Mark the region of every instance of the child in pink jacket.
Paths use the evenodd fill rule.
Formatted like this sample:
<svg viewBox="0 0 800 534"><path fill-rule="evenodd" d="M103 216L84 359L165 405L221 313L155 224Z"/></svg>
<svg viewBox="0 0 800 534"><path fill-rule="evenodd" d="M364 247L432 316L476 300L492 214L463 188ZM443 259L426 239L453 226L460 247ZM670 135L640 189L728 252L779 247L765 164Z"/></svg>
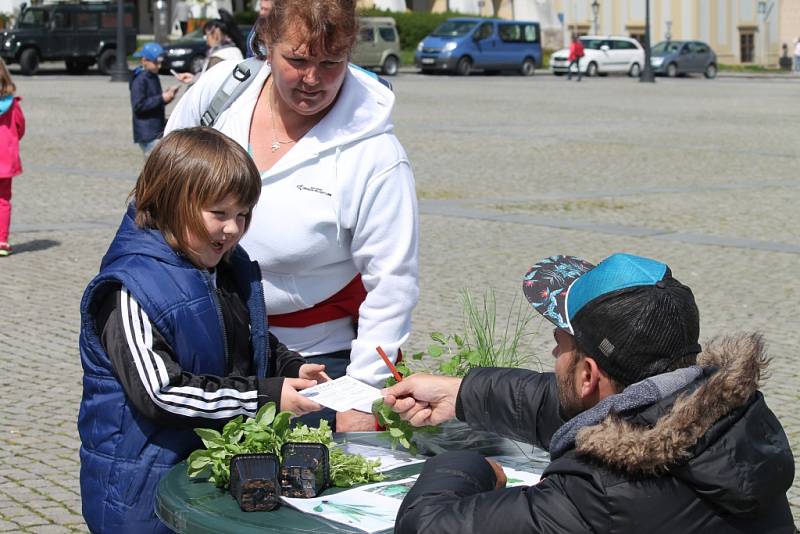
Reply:
<svg viewBox="0 0 800 534"><path fill-rule="evenodd" d="M25 119L19 103L21 98L14 95L16 87L12 80L4 61L0 58L0 257L11 255L12 249L8 241L11 210L11 190L13 177L19 175L22 171L19 155L19 141L25 134Z"/></svg>

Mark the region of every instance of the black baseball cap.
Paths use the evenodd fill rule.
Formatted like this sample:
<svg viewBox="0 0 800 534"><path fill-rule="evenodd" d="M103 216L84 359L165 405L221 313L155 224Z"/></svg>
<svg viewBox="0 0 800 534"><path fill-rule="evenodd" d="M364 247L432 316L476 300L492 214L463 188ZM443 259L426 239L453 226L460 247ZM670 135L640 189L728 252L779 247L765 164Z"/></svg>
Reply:
<svg viewBox="0 0 800 534"><path fill-rule="evenodd" d="M665 371L675 359L700 352L699 337L699 314L691 289L674 278L668 266L655 260L617 252L596 265L572 256L551 256L534 265L524 277L523 292L533 307L553 324L575 336L578 346L595 359L600 367L614 379L625 384L634 383Z"/></svg>

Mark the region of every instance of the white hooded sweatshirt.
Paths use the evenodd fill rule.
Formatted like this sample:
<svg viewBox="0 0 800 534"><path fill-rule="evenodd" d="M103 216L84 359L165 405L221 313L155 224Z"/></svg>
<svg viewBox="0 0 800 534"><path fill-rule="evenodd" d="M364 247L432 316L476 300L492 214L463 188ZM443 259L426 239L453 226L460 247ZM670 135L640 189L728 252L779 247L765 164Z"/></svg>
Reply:
<svg viewBox="0 0 800 534"><path fill-rule="evenodd" d="M262 190L249 230L240 243L261 267L266 304L270 314L283 314L309 308L337 293L360 272L368 295L359 310L357 338L349 317L302 328L270 328L289 348L310 356L351 348L351 361L346 374L380 388L390 373L375 350L379 344L394 361L399 347L407 340L410 330L410 317L418 298L418 217L414 179L408 158L393 132L391 117L395 94L365 72L350 66L337 100L327 115L262 176ZM238 62L225 60L208 71L180 100L167 123L166 132L199 124L214 95ZM249 150L249 129L257 98L271 70L265 63L246 90L218 117L214 127Z"/></svg>

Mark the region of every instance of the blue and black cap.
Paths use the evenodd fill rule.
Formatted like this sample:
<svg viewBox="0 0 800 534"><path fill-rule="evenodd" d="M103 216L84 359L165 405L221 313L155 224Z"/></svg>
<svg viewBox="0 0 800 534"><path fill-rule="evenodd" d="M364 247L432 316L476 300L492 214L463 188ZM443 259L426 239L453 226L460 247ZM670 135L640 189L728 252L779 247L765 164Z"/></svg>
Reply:
<svg viewBox="0 0 800 534"><path fill-rule="evenodd" d="M631 384L665 371L673 361L686 355L699 353L699 314L691 289L673 278L668 265L651 259L620 253L608 257L596 266L582 259L570 256L551 256L534 265L524 277L523 292L533 307L556 326L575 336L578 346L594 358L600 367L614 379L624 384Z"/></svg>

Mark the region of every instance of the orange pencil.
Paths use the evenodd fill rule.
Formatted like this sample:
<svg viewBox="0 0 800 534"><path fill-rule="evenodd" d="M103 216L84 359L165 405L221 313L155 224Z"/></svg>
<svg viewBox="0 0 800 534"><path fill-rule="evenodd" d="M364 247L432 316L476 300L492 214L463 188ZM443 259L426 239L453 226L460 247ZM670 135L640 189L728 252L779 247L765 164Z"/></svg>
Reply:
<svg viewBox="0 0 800 534"><path fill-rule="evenodd" d="M398 382L402 381L402 376L388 357L384 351L381 346L377 346L376 350L379 354L389 369L392 373L396 381Z"/></svg>

